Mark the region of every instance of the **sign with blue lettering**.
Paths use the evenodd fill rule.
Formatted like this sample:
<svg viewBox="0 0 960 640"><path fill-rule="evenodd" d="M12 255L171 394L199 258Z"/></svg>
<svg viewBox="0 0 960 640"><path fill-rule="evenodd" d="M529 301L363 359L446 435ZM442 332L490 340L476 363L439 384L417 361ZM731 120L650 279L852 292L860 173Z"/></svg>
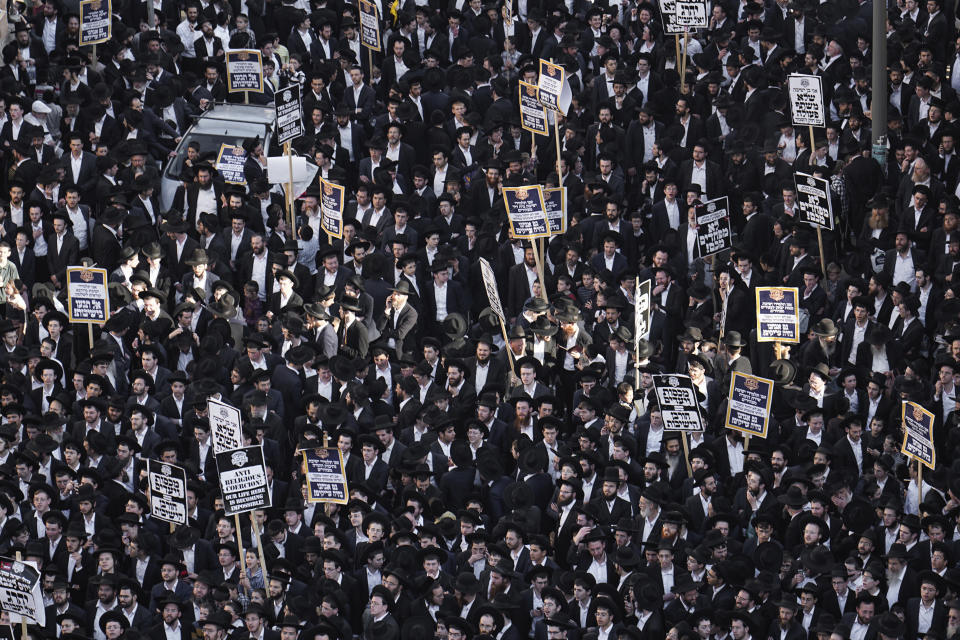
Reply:
<svg viewBox="0 0 960 640"><path fill-rule="evenodd" d="M726 427L748 435L766 438L768 430L770 410L774 385L772 380L754 376L735 371L732 374L728 398L728 404L725 423Z"/></svg>
<svg viewBox="0 0 960 640"><path fill-rule="evenodd" d="M933 440L933 427L935 420L935 415L916 403L905 400L902 404L902 423L904 431L904 438L901 449L902 453L933 470L936 463L936 455Z"/></svg>
<svg viewBox="0 0 960 640"><path fill-rule="evenodd" d="M109 319L110 313L108 290L108 275L106 269L77 266L67 267L66 273L68 302L68 315L70 322L104 323Z"/></svg>
<svg viewBox="0 0 960 640"><path fill-rule="evenodd" d="M551 235L550 225L547 215L542 188L536 185L517 187L503 187L502 191L511 231L511 237L515 238L530 239L542 237L547 237Z"/></svg>
<svg viewBox="0 0 960 640"><path fill-rule="evenodd" d="M798 343L800 339L799 306L799 293L797 287L757 287L756 295L757 342L779 342Z"/></svg>

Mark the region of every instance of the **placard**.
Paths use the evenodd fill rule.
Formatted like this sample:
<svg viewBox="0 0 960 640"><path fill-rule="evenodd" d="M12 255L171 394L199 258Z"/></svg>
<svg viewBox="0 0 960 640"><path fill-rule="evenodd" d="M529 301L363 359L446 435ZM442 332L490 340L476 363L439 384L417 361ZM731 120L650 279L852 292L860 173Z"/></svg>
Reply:
<svg viewBox="0 0 960 640"><path fill-rule="evenodd" d="M566 74L563 67L543 59L539 59L538 100L547 108L566 115L572 100L572 92L566 80Z"/></svg>
<svg viewBox="0 0 960 640"><path fill-rule="evenodd" d="M106 269L80 266L70 266L66 271L68 303L68 315L70 322L90 322L100 324L104 323L110 318L110 310L108 290L108 277Z"/></svg>
<svg viewBox="0 0 960 640"><path fill-rule="evenodd" d="M262 445L255 445L215 454L226 515L231 515L271 507L271 497L268 486Z"/></svg>
<svg viewBox="0 0 960 640"><path fill-rule="evenodd" d="M297 82L286 87L275 95L276 129L277 143L281 144L302 136L304 132L300 85Z"/></svg>
<svg viewBox="0 0 960 640"><path fill-rule="evenodd" d="M345 205L345 188L334 183L321 178L320 182L321 192L320 204L321 214L321 228L329 235L335 238L342 238L343 213Z"/></svg>
<svg viewBox="0 0 960 640"><path fill-rule="evenodd" d="M301 451L306 468L305 472L308 491L307 500L311 503L326 503L346 504L349 500L349 494L342 453L337 447L306 450Z"/></svg>
<svg viewBox="0 0 960 640"><path fill-rule="evenodd" d="M777 342L798 343L800 338L799 321L799 293L797 287L756 287L756 298L757 342Z"/></svg>
<svg viewBox="0 0 960 640"><path fill-rule="evenodd" d="M503 199L511 229L511 238L531 239L551 236L550 227L546 212L542 188L538 184L519 187L502 187Z"/></svg>
<svg viewBox="0 0 960 640"><path fill-rule="evenodd" d="M80 0L80 46L84 46L100 44L109 41L112 35L112 11L111 0Z"/></svg>
<svg viewBox="0 0 960 640"><path fill-rule="evenodd" d="M799 210L798 219L802 222L829 230L833 230L832 200L830 196L830 186L828 180L803 173L796 172L794 177L797 191L797 206Z"/></svg>
<svg viewBox="0 0 960 640"><path fill-rule="evenodd" d="M177 466L148 458L147 465L150 493L150 499L151 517L167 522L178 524L187 524L187 477L185 469Z"/></svg>
<svg viewBox="0 0 960 640"><path fill-rule="evenodd" d="M246 185L244 166L246 159L246 151L240 146L221 144L216 161L216 168L225 183L229 184Z"/></svg>
<svg viewBox="0 0 960 640"><path fill-rule="evenodd" d="M652 376L663 421L666 429L680 431L704 431L704 424L695 388L689 376L673 374L659 374Z"/></svg>
<svg viewBox="0 0 960 640"><path fill-rule="evenodd" d="M489 262L481 256L479 259L483 283L488 297L489 306L500 319L501 323L506 324L506 318L499 296L495 274L493 269Z"/></svg>
<svg viewBox="0 0 960 640"><path fill-rule="evenodd" d="M544 203L551 235L561 235L565 233L567 229L566 210L566 187L553 187L551 188L542 188L544 199Z"/></svg>
<svg viewBox="0 0 960 640"><path fill-rule="evenodd" d="M642 283L637 279L636 289L634 296L634 336L635 340L648 339L650 330L651 298L651 280L647 280Z"/></svg>
<svg viewBox="0 0 960 640"><path fill-rule="evenodd" d="M697 240L700 257L705 257L732 248L732 235L730 223L728 197L723 196L695 207L696 222L698 226L697 231Z"/></svg>
<svg viewBox="0 0 960 640"><path fill-rule="evenodd" d="M766 438L769 426L769 418L774 384L772 380L751 375L736 371L732 371L725 423L726 427L748 435Z"/></svg>
<svg viewBox="0 0 960 640"><path fill-rule="evenodd" d="M240 410L227 403L211 398L207 398L207 414L215 454L244 447L242 427L242 416Z"/></svg>
<svg viewBox="0 0 960 640"><path fill-rule="evenodd" d="M264 92L264 83L261 51L254 49L239 49L225 52L227 79L227 88L230 93L247 91Z"/></svg>
<svg viewBox="0 0 960 640"><path fill-rule="evenodd" d="M692 1L678 0L675 4L675 8L676 12L675 16L677 25L689 29L707 28L709 18L706 3L694 0Z"/></svg>
<svg viewBox="0 0 960 640"><path fill-rule="evenodd" d="M798 126L807 126L822 127L826 125L822 80L820 76L799 74L790 74L788 78L788 93L791 106L792 124Z"/></svg>
<svg viewBox="0 0 960 640"><path fill-rule="evenodd" d="M0 610L9 613L12 621L20 622L22 616L42 627L46 625L45 609L40 590L40 573L32 562L25 562L0 556Z"/></svg>
<svg viewBox="0 0 960 640"><path fill-rule="evenodd" d="M382 37L380 27L379 11L376 4L367 0L359 0L360 20L360 39L362 45L373 51L380 52L382 49Z"/></svg>
<svg viewBox="0 0 960 640"><path fill-rule="evenodd" d="M539 99L537 86L520 80L518 90L519 104L522 128L535 134L548 135L547 111Z"/></svg>
<svg viewBox="0 0 960 640"><path fill-rule="evenodd" d="M660 11L665 34L670 35L681 35L685 33L686 29L677 22L677 15L676 0L660 0Z"/></svg>
<svg viewBox="0 0 960 640"><path fill-rule="evenodd" d="M918 404L910 401L902 401L901 416L904 434L901 452L932 470L936 467L936 455L933 437L933 427L935 420L935 415Z"/></svg>

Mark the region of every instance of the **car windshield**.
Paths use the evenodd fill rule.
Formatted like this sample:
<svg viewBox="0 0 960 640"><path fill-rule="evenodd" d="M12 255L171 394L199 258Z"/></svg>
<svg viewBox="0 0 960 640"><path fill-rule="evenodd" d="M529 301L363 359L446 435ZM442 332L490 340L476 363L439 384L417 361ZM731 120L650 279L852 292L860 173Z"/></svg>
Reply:
<svg viewBox="0 0 960 640"><path fill-rule="evenodd" d="M180 152L174 160L169 163L166 172L166 177L179 180L184 161L186 157L186 151L190 143L197 143L200 155L218 152L222 144L241 146L245 138L258 137L263 138L267 131L267 127L260 123L217 120L208 119L200 121L184 138L179 147Z"/></svg>

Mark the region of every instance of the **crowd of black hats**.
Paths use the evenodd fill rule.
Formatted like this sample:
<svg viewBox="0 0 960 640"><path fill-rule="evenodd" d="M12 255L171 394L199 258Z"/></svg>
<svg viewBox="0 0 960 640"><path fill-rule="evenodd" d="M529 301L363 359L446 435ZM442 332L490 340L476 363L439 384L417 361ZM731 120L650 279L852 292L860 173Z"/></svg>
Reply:
<svg viewBox="0 0 960 640"><path fill-rule="evenodd" d="M669 3L503 0L360 2L289 0L113 2L110 35L95 47L82 46L81 13L100 9L99 1L44 0L10 4L0 79L3 208L0 213L0 555L34 562L40 571L45 623L26 626L34 640L427 640L955 640L960 634L960 409L960 250L955 7L940 0L887 3L885 59L874 61L873 1L709 2L706 27L679 36ZM210 398L241 410L244 442L264 448L270 507L226 516L207 409ZM199 136L190 126L219 112L248 127L293 83L301 86L304 133L291 146L317 174L289 200L267 172L268 158L283 154L275 135ZM559 231L534 243L514 238L500 189L528 185L560 188L563 214ZM541 58L563 66L571 100L564 115L548 114L546 135L530 133L518 110L520 80L536 86ZM732 374L763 376L774 382L766 432L749 437L726 426ZM757 340L756 291L770 287L797 287L800 340L791 344ZM65 283L71 265L107 270L110 320L93 325L73 320ZM186 524L174 526L152 514L147 459L186 468ZM325 446L340 449L348 490L345 502L312 502L300 452ZM653 375L690 375L706 431L681 433L655 393ZM795 127L785 85L793 73L818 75L823 88L825 127ZM727 197L733 248L702 256L695 219L698 204ZM932 412L934 464L924 468L902 452L904 401ZM795 172L828 180L833 225L818 231L800 219ZM236 49L259 50L265 76L262 91L230 92L224 57ZM243 185L216 164L221 141L244 149ZM336 232L321 178L345 187L345 207ZM873 98L887 100L885 137L874 140ZM636 317L638 284L650 281L649 320ZM886 66L889 87L872 96L873 65Z"/></svg>

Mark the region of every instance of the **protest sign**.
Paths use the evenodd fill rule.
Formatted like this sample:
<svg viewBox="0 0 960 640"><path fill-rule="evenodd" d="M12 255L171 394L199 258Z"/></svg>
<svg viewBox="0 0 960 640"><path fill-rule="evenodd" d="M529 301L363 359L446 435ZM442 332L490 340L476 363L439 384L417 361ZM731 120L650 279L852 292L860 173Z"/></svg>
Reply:
<svg viewBox="0 0 960 640"><path fill-rule="evenodd" d="M798 172L794 175L797 192L797 206L799 210L798 219L802 222L829 230L833 229L832 203L830 195L830 186L828 180L803 173Z"/></svg>
<svg viewBox="0 0 960 640"><path fill-rule="evenodd" d="M675 3L675 17L677 25L689 29L707 28L709 19L706 2L677 0Z"/></svg>
<svg viewBox="0 0 960 640"><path fill-rule="evenodd" d="M187 525L188 521L187 510L187 478L185 469L177 466L152 459L147 459L147 465L150 493L150 499L151 517L171 523Z"/></svg>
<svg viewBox="0 0 960 640"><path fill-rule="evenodd" d="M227 78L227 90L231 93L248 91L263 92L264 88L264 83L261 51L254 49L238 49L226 51L225 55Z"/></svg>
<svg viewBox="0 0 960 640"><path fill-rule="evenodd" d="M216 168L225 183L229 184L246 185L244 166L247 157L244 149L240 146L221 144L216 161Z"/></svg>
<svg viewBox="0 0 960 640"><path fill-rule="evenodd" d="M343 232L343 215L345 204L345 187L321 178L320 183L321 195L319 204L321 211L321 227L328 235L335 238L342 238Z"/></svg>
<svg viewBox="0 0 960 640"><path fill-rule="evenodd" d="M689 376L670 374L653 375L654 385L661 412L662 418L666 429L681 431L704 431L704 425L695 388Z"/></svg>
<svg viewBox="0 0 960 640"><path fill-rule="evenodd" d="M726 427L743 433L750 436L767 437L772 396L774 385L772 380L754 376L736 371L732 371L728 400L728 404L725 423Z"/></svg>
<svg viewBox="0 0 960 640"><path fill-rule="evenodd" d="M380 52L382 49L382 36L380 26L379 12L376 4L367 0L359 0L360 18L360 32L361 44L372 51Z"/></svg>
<svg viewBox="0 0 960 640"><path fill-rule="evenodd" d="M822 81L821 77L814 75L792 74L788 76L788 90L791 107L792 124L796 126L807 126L822 127L826 126Z"/></svg>
<svg viewBox="0 0 960 640"><path fill-rule="evenodd" d="M70 322L104 323L110 318L110 310L108 290L108 275L106 269L78 266L67 267L66 274L68 302L68 315Z"/></svg>
<svg viewBox="0 0 960 640"><path fill-rule="evenodd" d="M664 28L664 33L668 35L682 35L687 29L679 24L677 18L677 4L676 0L660 0L660 11Z"/></svg>
<svg viewBox="0 0 960 640"><path fill-rule="evenodd" d="M4 557L0 557L0 610L9 614L11 622L19 622L23 617L43 628L46 624L45 608L40 589L40 574L34 564Z"/></svg>
<svg viewBox="0 0 960 640"><path fill-rule="evenodd" d="M271 498L268 486L262 445L254 445L215 454L226 515L230 515L247 512L257 509L271 507Z"/></svg>
<svg viewBox="0 0 960 640"><path fill-rule="evenodd" d="M566 115L572 99L572 92L566 78L565 71L563 67L543 59L539 59L538 100L547 108Z"/></svg>
<svg viewBox="0 0 960 640"><path fill-rule="evenodd" d="M520 80L518 90L520 115L522 128L539 135L548 135L547 111L538 98L538 86Z"/></svg>
<svg viewBox="0 0 960 640"><path fill-rule="evenodd" d="M799 293L796 287L757 287L756 295L757 342L777 342L798 343L800 338L799 321Z"/></svg>
<svg viewBox="0 0 960 640"><path fill-rule="evenodd" d="M112 33L112 11L111 0L81 0L80 5L80 39L79 44L83 46L100 44L110 40Z"/></svg>
<svg viewBox="0 0 960 640"><path fill-rule="evenodd" d="M901 411L901 416L904 433L901 452L932 470L936 467L936 456L933 438L933 427L935 420L935 415L918 404L910 401L903 401Z"/></svg>
<svg viewBox="0 0 960 640"><path fill-rule="evenodd" d="M349 499L349 495L343 460L341 451L335 447L302 450L302 454L306 469L305 475L308 489L307 500L311 503L329 502L339 504L346 504Z"/></svg>
<svg viewBox="0 0 960 640"><path fill-rule="evenodd" d="M564 234L567 228L566 211L566 200L565 202L566 191L566 187L555 187L551 188L543 188L544 203L550 230L550 235Z"/></svg>
<svg viewBox="0 0 960 640"><path fill-rule="evenodd" d="M651 282L649 279L641 283L639 283L635 292L634 311L634 340L646 339L649 337L650 325L651 301Z"/></svg>
<svg viewBox="0 0 960 640"><path fill-rule="evenodd" d="M502 187L502 194L511 229L511 238L531 239L550 236L550 227L545 208L543 192L540 186L508 187Z"/></svg>
<svg viewBox="0 0 960 640"><path fill-rule="evenodd" d="M495 274L493 269L489 262L481 256L479 259L483 283L488 297L489 306L496 314L500 319L502 323L506 323L506 318L499 296Z"/></svg>
<svg viewBox="0 0 960 640"><path fill-rule="evenodd" d="M208 398L207 403L207 415L211 431L214 453L218 453L244 447L244 442L242 432L242 418L240 410L224 402Z"/></svg>
<svg viewBox="0 0 960 640"><path fill-rule="evenodd" d="M275 95L276 129L277 143L281 144L302 136L304 132L300 84L293 83Z"/></svg>
<svg viewBox="0 0 960 640"><path fill-rule="evenodd" d="M697 240L700 257L705 257L723 251L732 247L732 236L730 223L728 198L724 196L699 205L695 209L697 227Z"/></svg>

